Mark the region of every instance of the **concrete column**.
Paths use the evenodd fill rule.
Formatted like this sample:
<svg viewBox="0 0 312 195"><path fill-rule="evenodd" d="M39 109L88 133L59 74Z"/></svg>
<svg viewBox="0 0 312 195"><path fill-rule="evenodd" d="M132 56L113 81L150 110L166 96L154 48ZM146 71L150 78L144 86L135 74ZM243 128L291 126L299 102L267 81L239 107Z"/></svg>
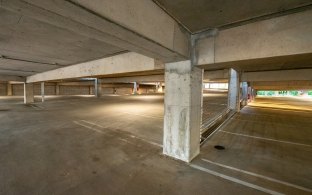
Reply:
<svg viewBox="0 0 312 195"><path fill-rule="evenodd" d="M242 92L243 106L247 105L248 103L248 83L246 82L242 82Z"/></svg>
<svg viewBox="0 0 312 195"><path fill-rule="evenodd" d="M24 83L24 104L26 104L33 103L34 101L34 87L33 83Z"/></svg>
<svg viewBox="0 0 312 195"><path fill-rule="evenodd" d="M133 94L138 94L138 87L137 82L134 82L133 90Z"/></svg>
<svg viewBox="0 0 312 195"><path fill-rule="evenodd" d="M95 97L101 97L102 95L102 84L101 79L95 79L95 83L94 92Z"/></svg>
<svg viewBox="0 0 312 195"><path fill-rule="evenodd" d="M186 162L190 162L195 156L199 154L200 148L200 130L201 118L202 96L202 88L203 70L193 66L190 61L181 61L183 62L169 63L165 65L165 81L166 85L165 92L165 107L164 126L163 149L163 153L167 155Z"/></svg>
<svg viewBox="0 0 312 195"><path fill-rule="evenodd" d="M45 99L45 83L43 82L41 82L41 99L43 103Z"/></svg>
<svg viewBox="0 0 312 195"><path fill-rule="evenodd" d="M56 95L60 95L60 86L57 82L56 84L55 93Z"/></svg>
<svg viewBox="0 0 312 195"><path fill-rule="evenodd" d="M8 83L7 86L7 96L12 96L13 95L12 84Z"/></svg>
<svg viewBox="0 0 312 195"><path fill-rule="evenodd" d="M240 87L239 74L236 70L232 69L229 69L229 73L228 96L228 107L233 110L240 111Z"/></svg>
<svg viewBox="0 0 312 195"><path fill-rule="evenodd" d="M247 92L248 102L251 102L252 98L252 89L249 85L248 83L248 91Z"/></svg>
<svg viewBox="0 0 312 195"><path fill-rule="evenodd" d="M162 82L158 82L156 85L156 92L159 93L163 93L163 91Z"/></svg>

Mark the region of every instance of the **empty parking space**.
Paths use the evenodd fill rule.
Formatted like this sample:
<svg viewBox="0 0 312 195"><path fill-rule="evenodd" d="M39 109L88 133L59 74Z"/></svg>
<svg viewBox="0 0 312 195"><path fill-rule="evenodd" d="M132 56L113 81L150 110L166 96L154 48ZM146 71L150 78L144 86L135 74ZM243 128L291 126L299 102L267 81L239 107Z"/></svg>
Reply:
<svg viewBox="0 0 312 195"><path fill-rule="evenodd" d="M234 177L274 190L278 192L289 194L306 194L311 193L312 170L311 166L312 158L312 113L306 110L311 109L311 101L285 97L285 98L262 98L256 99L251 105L246 107L229 120L202 148L201 156L193 163L198 163L203 166ZM215 150L214 145L221 145L226 148L223 150ZM265 107L264 101L270 105ZM283 103L283 108L280 107ZM285 109L286 105L289 108Z"/></svg>

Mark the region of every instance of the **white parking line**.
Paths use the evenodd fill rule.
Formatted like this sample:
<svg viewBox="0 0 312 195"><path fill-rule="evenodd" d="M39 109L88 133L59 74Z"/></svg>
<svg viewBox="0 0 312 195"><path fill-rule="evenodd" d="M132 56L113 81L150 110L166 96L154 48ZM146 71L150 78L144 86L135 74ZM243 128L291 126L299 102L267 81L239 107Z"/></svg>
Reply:
<svg viewBox="0 0 312 195"><path fill-rule="evenodd" d="M234 182L251 188L264 192L269 194L276 195L281 195L284 193L277 192L260 186L246 182L236 178L219 173L208 169L194 164L190 164L191 167L202 171L218 177Z"/></svg>
<svg viewBox="0 0 312 195"><path fill-rule="evenodd" d="M152 141L150 141L144 138L139 137L132 135L129 136L130 135L124 134L126 135L129 137L141 140L142 141L158 147L162 147L162 145ZM76 121L73 122L79 125L83 126L89 129L96 131L100 133L104 133L105 134L103 131L95 129L95 128L87 126L88 125L84 125ZM96 126L100 128L106 128L102 126L92 122L84 120L80 120L83 121L85 123L92 124L90 125ZM117 130L110 127L109 129L116 132Z"/></svg>
<svg viewBox="0 0 312 195"><path fill-rule="evenodd" d="M77 121L72 121L76 124L82 126L89 129L97 132L102 134L106 134L106 133L102 131L97 129L83 124Z"/></svg>
<svg viewBox="0 0 312 195"><path fill-rule="evenodd" d="M310 192L312 192L312 190L308 188L307 188L283 181L269 177L255 173L247 171L233 167L226 165L214 162L206 159L202 159L203 161L219 166L229 169L244 173L250 175L264 179L278 183L292 187L305 191Z"/></svg>
<svg viewBox="0 0 312 195"><path fill-rule="evenodd" d="M268 141L272 141L282 143L296 145L308 147L312 147L312 145L305 144L293 142L287 141L279 140L268 138L261 137L248 135L244 134L230 132L222 130L218 131L221 132L226 133L239 136L247 137L251 138L264 140Z"/></svg>
<svg viewBox="0 0 312 195"><path fill-rule="evenodd" d="M132 115L144 117L149 118L162 119L163 119L163 117L153 116L148 115L144 115L133 113L127 112L123 112L121 113Z"/></svg>

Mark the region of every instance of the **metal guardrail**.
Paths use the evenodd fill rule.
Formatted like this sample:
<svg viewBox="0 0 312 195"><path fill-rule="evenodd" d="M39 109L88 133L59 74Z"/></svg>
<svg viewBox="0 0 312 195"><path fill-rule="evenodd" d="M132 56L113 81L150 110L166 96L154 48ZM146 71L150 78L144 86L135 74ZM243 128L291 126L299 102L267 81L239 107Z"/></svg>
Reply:
<svg viewBox="0 0 312 195"><path fill-rule="evenodd" d="M204 121L204 123L202 123L200 131L201 131L201 137L200 135L201 145L203 145L205 141L207 141L209 137L210 137L228 121L236 112L228 108L227 108L222 111L222 112L215 116Z"/></svg>
<svg viewBox="0 0 312 195"><path fill-rule="evenodd" d="M201 134L205 133L208 130L220 120L226 116L231 110L229 108L225 108L222 112L215 116L211 118L209 118L204 121L203 122L200 129Z"/></svg>

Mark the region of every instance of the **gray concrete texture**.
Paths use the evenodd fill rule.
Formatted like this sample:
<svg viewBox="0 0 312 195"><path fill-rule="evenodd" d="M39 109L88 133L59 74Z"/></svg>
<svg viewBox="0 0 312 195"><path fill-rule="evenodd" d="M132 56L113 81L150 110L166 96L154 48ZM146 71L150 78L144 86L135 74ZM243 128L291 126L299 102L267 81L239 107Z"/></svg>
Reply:
<svg viewBox="0 0 312 195"><path fill-rule="evenodd" d="M198 0L194 1L184 0L173 1L169 0L154 0L162 6L172 15L187 27L190 31L195 32L222 27L230 24L237 23L261 16L270 15L270 14L304 6L312 4L310 0L289 0L288 1L278 0L273 1L269 0L262 0L258 1L252 0L237 0L233 1L221 0Z"/></svg>
<svg viewBox="0 0 312 195"><path fill-rule="evenodd" d="M284 98L256 98L256 100L243 109L226 123L201 149L201 154L193 163L197 164L211 170L217 171L219 173L238 178L283 194L311 194L312 190L312 170L311 166L312 158L312 143L311 134L312 125L311 120L312 102L311 98ZM219 150L213 149L215 145L225 146L225 150Z"/></svg>
<svg viewBox="0 0 312 195"><path fill-rule="evenodd" d="M233 68L248 71L274 70L285 69L289 69L306 68L311 67L311 61L312 41L310 35L312 32L312 10L307 10L301 12L252 23L232 28L219 31L213 34L207 32L203 38L198 40L196 45L197 57L197 64L202 65L206 70L210 69Z"/></svg>
<svg viewBox="0 0 312 195"><path fill-rule="evenodd" d="M198 166L265 188L275 191L288 194L309 194L305 191L296 187L311 188L311 146L305 146L261 139L280 140L309 145L311 144L311 102L292 99L261 99L251 106L243 109L240 114L236 115L222 130L230 133L220 132L215 135L202 148L200 156L189 165L166 157L161 154L163 119L163 96L104 96L100 98L93 98L89 96L63 97L47 97L46 102L27 105L21 104L22 99L17 97L1 97L0 106L0 182L0 194L135 194L227 194L231 193L244 194L265 194L260 190L199 170ZM284 181L295 185L295 187L261 178L210 163L212 162L222 164ZM212 147L217 144L223 145L227 148L221 152ZM285 109L289 105L297 106L297 111ZM230 134L235 133L260 137L256 138ZM284 105L283 109L276 107L277 102ZM214 99L210 96L212 101L221 98L216 95ZM274 108L262 107L269 104ZM211 162L204 162L203 158ZM310 110L301 110L308 107Z"/></svg>

